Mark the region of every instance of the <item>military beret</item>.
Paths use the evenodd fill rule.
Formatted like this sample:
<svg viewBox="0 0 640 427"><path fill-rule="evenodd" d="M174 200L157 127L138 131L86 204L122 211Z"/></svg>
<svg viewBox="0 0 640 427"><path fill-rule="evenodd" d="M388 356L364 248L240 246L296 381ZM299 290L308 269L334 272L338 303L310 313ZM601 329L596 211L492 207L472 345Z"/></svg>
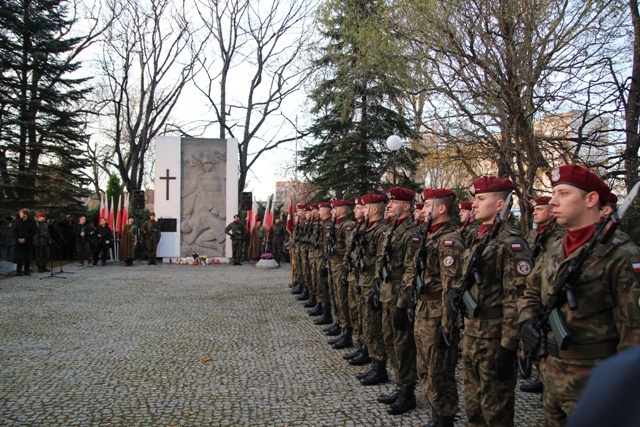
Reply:
<svg viewBox="0 0 640 427"><path fill-rule="evenodd" d="M149 216L155 216L156 215L155 212L151 212L150 211Z"/></svg>
<svg viewBox="0 0 640 427"><path fill-rule="evenodd" d="M297 209L302 210L304 210L306 207L306 205L304 204L297 204Z"/></svg>
<svg viewBox="0 0 640 427"><path fill-rule="evenodd" d="M38 218L42 218L46 217L46 213L41 211L42 212L38 212L37 215Z"/></svg>
<svg viewBox="0 0 640 427"><path fill-rule="evenodd" d="M364 205L364 202L363 202L361 197L359 197L354 199L354 205Z"/></svg>
<svg viewBox="0 0 640 427"><path fill-rule="evenodd" d="M363 205L370 204L372 204L383 203L387 201L387 199L384 195L374 194L367 194L363 196L360 199Z"/></svg>
<svg viewBox="0 0 640 427"><path fill-rule="evenodd" d="M312 206L310 205L305 205L304 209L307 213L308 212L312 211Z"/></svg>
<svg viewBox="0 0 640 427"><path fill-rule="evenodd" d="M423 209L424 205L423 203L416 203L415 205L415 209L418 210L419 210Z"/></svg>
<svg viewBox="0 0 640 427"><path fill-rule="evenodd" d="M608 204L616 205L618 201L618 197L614 194L610 192L606 202Z"/></svg>
<svg viewBox="0 0 640 427"><path fill-rule="evenodd" d="M490 192L495 192L510 191L514 189L514 184L510 179L506 178L502 178L491 176L482 176L472 182L469 191L471 195L473 195Z"/></svg>
<svg viewBox="0 0 640 427"><path fill-rule="evenodd" d="M551 199L551 197L549 196L542 196L533 200L531 204L533 207L538 206L548 205Z"/></svg>
<svg viewBox="0 0 640 427"><path fill-rule="evenodd" d="M319 207L319 204L317 203L313 203L311 204L311 208L312 210L316 209L316 211Z"/></svg>
<svg viewBox="0 0 640 427"><path fill-rule="evenodd" d="M390 189L386 191L386 196L388 200L393 200L408 201L412 202L415 196L415 192L409 189L400 187L395 187Z"/></svg>
<svg viewBox="0 0 640 427"><path fill-rule="evenodd" d="M459 203L459 209L462 210L472 210L472 202L467 201L463 201Z"/></svg>
<svg viewBox="0 0 640 427"><path fill-rule="evenodd" d="M429 199L438 198L443 198L450 197L455 199L455 193L451 190L443 188L427 188L422 193L422 200L425 201Z"/></svg>
<svg viewBox="0 0 640 427"><path fill-rule="evenodd" d="M344 199L336 199L331 202L331 207L336 208L336 207L347 206L349 205L349 201Z"/></svg>
<svg viewBox="0 0 640 427"><path fill-rule="evenodd" d="M330 202L325 201L318 203L318 208L328 208L330 209L332 207Z"/></svg>
<svg viewBox="0 0 640 427"><path fill-rule="evenodd" d="M601 204L606 204L610 193L609 187L598 175L584 167L573 164L561 166L553 170L549 175L553 187L560 184L568 184L588 192L594 191L598 193Z"/></svg>

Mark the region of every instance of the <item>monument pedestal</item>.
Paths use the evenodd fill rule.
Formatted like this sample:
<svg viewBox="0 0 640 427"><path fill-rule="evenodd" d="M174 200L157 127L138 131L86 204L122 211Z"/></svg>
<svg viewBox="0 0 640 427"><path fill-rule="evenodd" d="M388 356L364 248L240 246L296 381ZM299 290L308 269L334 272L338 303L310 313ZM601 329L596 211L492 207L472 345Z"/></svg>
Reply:
<svg viewBox="0 0 640 427"><path fill-rule="evenodd" d="M275 260L271 259L262 259L256 263L256 268L263 269L275 269L280 267L280 266Z"/></svg>

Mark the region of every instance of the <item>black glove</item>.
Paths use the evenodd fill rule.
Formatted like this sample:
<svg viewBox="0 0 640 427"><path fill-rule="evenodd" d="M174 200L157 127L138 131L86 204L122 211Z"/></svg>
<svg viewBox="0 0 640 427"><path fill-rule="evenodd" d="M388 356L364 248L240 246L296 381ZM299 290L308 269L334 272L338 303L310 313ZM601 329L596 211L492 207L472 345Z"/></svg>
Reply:
<svg viewBox="0 0 640 427"><path fill-rule="evenodd" d="M497 352L494 362L497 380L501 381L505 381L511 378L515 374L516 360L516 351L500 346Z"/></svg>
<svg viewBox="0 0 640 427"><path fill-rule="evenodd" d="M456 288L451 288L446 295L446 307L449 313L449 318L455 318L458 313L458 307L455 302L459 299L460 294L460 290Z"/></svg>
<svg viewBox="0 0 640 427"><path fill-rule="evenodd" d="M392 317L393 325L396 330L405 330L410 323L409 320L406 309L402 308L396 307L393 313Z"/></svg>
<svg viewBox="0 0 640 427"><path fill-rule="evenodd" d="M533 320L528 320L521 324L520 330L521 338L523 345L523 349L525 354L531 357L535 357L536 356L541 343L541 333L537 328Z"/></svg>

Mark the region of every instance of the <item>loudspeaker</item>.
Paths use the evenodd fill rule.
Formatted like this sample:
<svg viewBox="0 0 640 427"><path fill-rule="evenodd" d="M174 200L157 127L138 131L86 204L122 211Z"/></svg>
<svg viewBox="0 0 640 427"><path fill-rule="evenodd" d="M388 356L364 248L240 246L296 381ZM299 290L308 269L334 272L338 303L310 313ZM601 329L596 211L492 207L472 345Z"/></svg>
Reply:
<svg viewBox="0 0 640 427"><path fill-rule="evenodd" d="M134 209L144 209L145 207L145 192L142 190L133 190L132 193L131 207Z"/></svg>
<svg viewBox="0 0 640 427"><path fill-rule="evenodd" d="M247 211L252 209L252 193L250 192L242 192L241 197L241 210L247 210Z"/></svg>

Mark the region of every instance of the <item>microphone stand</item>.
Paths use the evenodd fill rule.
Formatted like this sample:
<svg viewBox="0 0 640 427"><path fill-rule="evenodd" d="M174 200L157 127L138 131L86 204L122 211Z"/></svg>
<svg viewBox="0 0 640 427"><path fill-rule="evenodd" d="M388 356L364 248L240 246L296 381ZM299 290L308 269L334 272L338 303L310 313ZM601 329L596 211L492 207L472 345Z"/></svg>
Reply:
<svg viewBox="0 0 640 427"><path fill-rule="evenodd" d="M60 268L58 272L53 272L53 266L51 269L51 276L63 274L74 274L76 273L67 271L66 273L63 269L63 259L65 254L61 252L60 255ZM65 239L55 221L52 225L65 247L66 248L68 244L67 240ZM61 250L61 248L58 244L54 242L58 250Z"/></svg>
<svg viewBox="0 0 640 427"><path fill-rule="evenodd" d="M51 255L51 243L55 244L57 249L60 250L60 246L56 243L50 238L48 243L50 258L50 275L42 277L40 277L40 280L44 279L53 278L60 278L65 279L68 277L63 276L58 275L65 272L62 271L62 256L60 259L61 264L60 267L60 272L54 272L53 259Z"/></svg>

